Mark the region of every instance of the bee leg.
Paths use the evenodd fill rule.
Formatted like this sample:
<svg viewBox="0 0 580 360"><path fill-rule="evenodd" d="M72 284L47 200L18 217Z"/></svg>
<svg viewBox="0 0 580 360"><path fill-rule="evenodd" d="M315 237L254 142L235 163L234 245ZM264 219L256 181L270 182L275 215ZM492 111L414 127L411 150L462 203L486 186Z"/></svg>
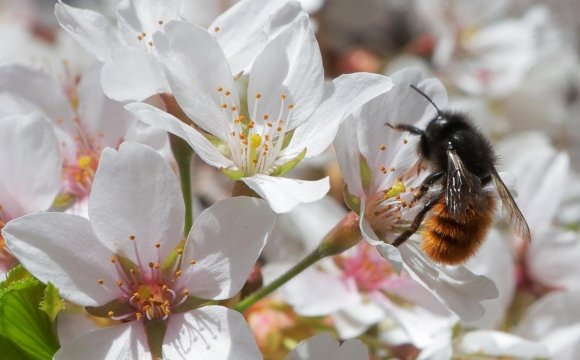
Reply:
<svg viewBox="0 0 580 360"><path fill-rule="evenodd" d="M385 123L386 126L388 126L393 129L399 131L407 131L413 134L418 135L424 135L424 131L414 126L405 124L397 124L393 125L389 123Z"/></svg>
<svg viewBox="0 0 580 360"><path fill-rule="evenodd" d="M414 195L413 200L414 201L419 199L425 195L425 194L433 184L437 182L445 173L444 171L439 171L433 173L426 177Z"/></svg>
<svg viewBox="0 0 580 360"><path fill-rule="evenodd" d="M406 241L412 235L417 231L423 220L426 214L430 211L433 206L439 202L444 194L442 192L436 196L430 199L416 216L413 221L409 228L399 235L390 245L397 247Z"/></svg>

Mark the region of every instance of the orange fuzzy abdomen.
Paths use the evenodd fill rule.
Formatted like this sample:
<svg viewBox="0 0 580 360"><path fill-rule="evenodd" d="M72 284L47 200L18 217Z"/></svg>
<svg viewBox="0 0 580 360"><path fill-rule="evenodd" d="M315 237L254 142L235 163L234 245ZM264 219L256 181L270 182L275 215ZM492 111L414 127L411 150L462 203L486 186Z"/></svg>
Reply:
<svg viewBox="0 0 580 360"><path fill-rule="evenodd" d="M422 244L422 248L425 253L436 262L452 265L460 264L464 262L476 253L485 239L493 220L493 216L495 208L495 200L491 194L482 194L482 198L475 208L471 207L459 216L452 217L447 208L444 197L440 202L435 205L431 211L431 216L424 222L425 228L423 235L424 239Z"/></svg>

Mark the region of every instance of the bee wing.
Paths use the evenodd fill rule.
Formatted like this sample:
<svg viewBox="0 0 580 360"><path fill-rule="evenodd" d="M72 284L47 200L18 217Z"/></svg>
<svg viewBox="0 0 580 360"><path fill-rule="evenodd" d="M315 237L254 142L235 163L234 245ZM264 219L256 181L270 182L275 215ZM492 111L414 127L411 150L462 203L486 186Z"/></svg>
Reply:
<svg viewBox="0 0 580 360"><path fill-rule="evenodd" d="M509 218L510 223L516 235L520 236L523 240L531 241L531 235L529 227L524 217L511 194L497 172L495 168L492 171L493 181Z"/></svg>
<svg viewBox="0 0 580 360"><path fill-rule="evenodd" d="M456 216L460 215L467 210L469 206L478 195L481 187L481 183L480 179L467 170L459 156L454 150L447 150L448 163L446 189L445 188L446 198L446 205L452 216Z"/></svg>

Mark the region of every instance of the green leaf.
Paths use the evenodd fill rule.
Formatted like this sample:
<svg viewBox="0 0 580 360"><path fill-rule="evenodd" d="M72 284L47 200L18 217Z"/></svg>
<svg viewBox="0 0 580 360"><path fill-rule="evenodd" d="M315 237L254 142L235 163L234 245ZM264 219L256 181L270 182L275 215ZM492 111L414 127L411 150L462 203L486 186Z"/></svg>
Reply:
<svg viewBox="0 0 580 360"><path fill-rule="evenodd" d="M272 176L281 176L285 174L299 164L304 158L307 152L307 148L304 148L297 156L285 163L275 168L270 174Z"/></svg>
<svg viewBox="0 0 580 360"><path fill-rule="evenodd" d="M0 327L2 335L18 347L32 359L39 360L52 359L54 353L58 350L59 345L53 324L47 314L39 309L39 304L43 299L46 286L38 281L33 282L28 279L23 279L10 283L7 287L3 289L0 298Z"/></svg>
<svg viewBox="0 0 580 360"><path fill-rule="evenodd" d="M48 315L51 322L54 322L59 312L64 309L64 303L59 296L58 289L49 282L44 291L44 298L40 304L40 310L44 311Z"/></svg>

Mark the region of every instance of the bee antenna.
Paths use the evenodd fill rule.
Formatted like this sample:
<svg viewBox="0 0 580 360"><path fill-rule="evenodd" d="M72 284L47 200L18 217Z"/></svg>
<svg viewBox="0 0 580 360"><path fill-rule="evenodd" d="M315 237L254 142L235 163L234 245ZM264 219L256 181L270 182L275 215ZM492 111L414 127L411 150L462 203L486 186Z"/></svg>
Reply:
<svg viewBox="0 0 580 360"><path fill-rule="evenodd" d="M440 110L430 97L417 87L415 85L411 84L410 87L412 88L424 97L434 106L437 111L437 112L440 116L441 112Z"/></svg>

